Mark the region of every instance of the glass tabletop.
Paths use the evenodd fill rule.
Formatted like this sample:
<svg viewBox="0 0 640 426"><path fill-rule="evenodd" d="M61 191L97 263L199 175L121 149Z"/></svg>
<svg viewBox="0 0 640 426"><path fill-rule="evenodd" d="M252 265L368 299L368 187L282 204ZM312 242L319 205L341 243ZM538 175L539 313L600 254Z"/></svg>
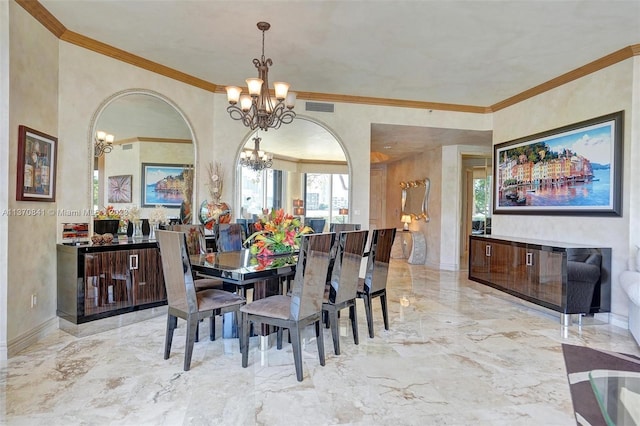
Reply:
<svg viewBox="0 0 640 426"><path fill-rule="evenodd" d="M250 254L249 250L242 250L240 251L211 253L204 255L194 255L190 256L192 266L195 270L228 280L236 281L239 283L247 282L271 276L288 275L294 271L297 263L297 254L293 254L264 257L255 256Z"/></svg>
<svg viewBox="0 0 640 426"><path fill-rule="evenodd" d="M633 425L640 426L640 372L636 372L613 370L593 370L589 372L589 381L594 392L604 418L608 425L622 426L623 425Z"/></svg>

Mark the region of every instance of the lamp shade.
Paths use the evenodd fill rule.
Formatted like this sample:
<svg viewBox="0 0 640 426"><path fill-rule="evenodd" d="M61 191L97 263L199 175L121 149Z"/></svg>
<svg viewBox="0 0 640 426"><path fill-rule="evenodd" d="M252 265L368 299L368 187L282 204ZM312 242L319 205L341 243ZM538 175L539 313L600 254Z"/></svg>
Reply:
<svg viewBox="0 0 640 426"><path fill-rule="evenodd" d="M342 208L340 209L339 210L339 214L342 215L348 215L348 209L346 208Z"/></svg>
<svg viewBox="0 0 640 426"><path fill-rule="evenodd" d="M305 211L306 210L302 207L297 207L295 208L294 209L294 215L295 215L299 216L304 215Z"/></svg>
<svg viewBox="0 0 640 426"><path fill-rule="evenodd" d="M401 222L405 223L404 224L403 230L408 230L408 225L411 221L411 216L406 214L403 214L401 217Z"/></svg>
<svg viewBox="0 0 640 426"><path fill-rule="evenodd" d="M303 207L304 205L304 201L301 199L294 199L293 202L293 207Z"/></svg>

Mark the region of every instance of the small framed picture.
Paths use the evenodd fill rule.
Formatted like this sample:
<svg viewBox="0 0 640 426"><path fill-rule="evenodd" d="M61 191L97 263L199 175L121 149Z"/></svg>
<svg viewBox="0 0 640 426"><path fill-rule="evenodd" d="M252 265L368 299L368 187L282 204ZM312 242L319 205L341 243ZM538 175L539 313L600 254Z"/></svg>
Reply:
<svg viewBox="0 0 640 426"><path fill-rule="evenodd" d="M55 190L57 143L57 138L27 127L20 124L18 133L17 178L16 201L32 201L55 202Z"/></svg>
<svg viewBox="0 0 640 426"><path fill-rule="evenodd" d="M120 175L118 176L112 176L108 177L108 203L132 203L132 175Z"/></svg>

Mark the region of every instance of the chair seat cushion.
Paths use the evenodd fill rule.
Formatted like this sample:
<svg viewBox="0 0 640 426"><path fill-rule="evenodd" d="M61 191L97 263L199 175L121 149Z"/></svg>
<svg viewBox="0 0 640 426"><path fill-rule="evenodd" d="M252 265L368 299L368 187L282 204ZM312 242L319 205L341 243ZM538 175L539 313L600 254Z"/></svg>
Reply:
<svg viewBox="0 0 640 426"><path fill-rule="evenodd" d="M276 295L256 300L244 306L240 309L241 311L249 314L282 319L289 319L291 310L291 297L283 295Z"/></svg>
<svg viewBox="0 0 640 426"><path fill-rule="evenodd" d="M194 284L196 291L199 291L207 289L222 289L223 285L223 281L215 279L204 278L194 280Z"/></svg>
<svg viewBox="0 0 640 426"><path fill-rule="evenodd" d="M205 290L196 292L196 295L198 303L198 310L203 311L211 309L219 309L235 305L241 304L246 302L245 298L236 294L222 290L212 289Z"/></svg>

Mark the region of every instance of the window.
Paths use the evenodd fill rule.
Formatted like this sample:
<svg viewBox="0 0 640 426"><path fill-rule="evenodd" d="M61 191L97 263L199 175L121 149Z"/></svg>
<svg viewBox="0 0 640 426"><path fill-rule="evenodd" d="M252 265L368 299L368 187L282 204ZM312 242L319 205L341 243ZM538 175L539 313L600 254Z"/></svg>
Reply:
<svg viewBox="0 0 640 426"><path fill-rule="evenodd" d="M333 174L307 173L305 176L305 217L325 218L328 223L336 222L343 223L346 221L347 215L340 215L340 209L347 209L349 204L349 174Z"/></svg>
<svg viewBox="0 0 640 426"><path fill-rule="evenodd" d="M286 176L286 172L279 170L267 169L260 171L254 171L245 167L240 167L240 171L241 193L240 197L241 205L241 211L239 217L251 218L255 215L261 215L264 209L277 209L282 207L283 193L283 183Z"/></svg>

